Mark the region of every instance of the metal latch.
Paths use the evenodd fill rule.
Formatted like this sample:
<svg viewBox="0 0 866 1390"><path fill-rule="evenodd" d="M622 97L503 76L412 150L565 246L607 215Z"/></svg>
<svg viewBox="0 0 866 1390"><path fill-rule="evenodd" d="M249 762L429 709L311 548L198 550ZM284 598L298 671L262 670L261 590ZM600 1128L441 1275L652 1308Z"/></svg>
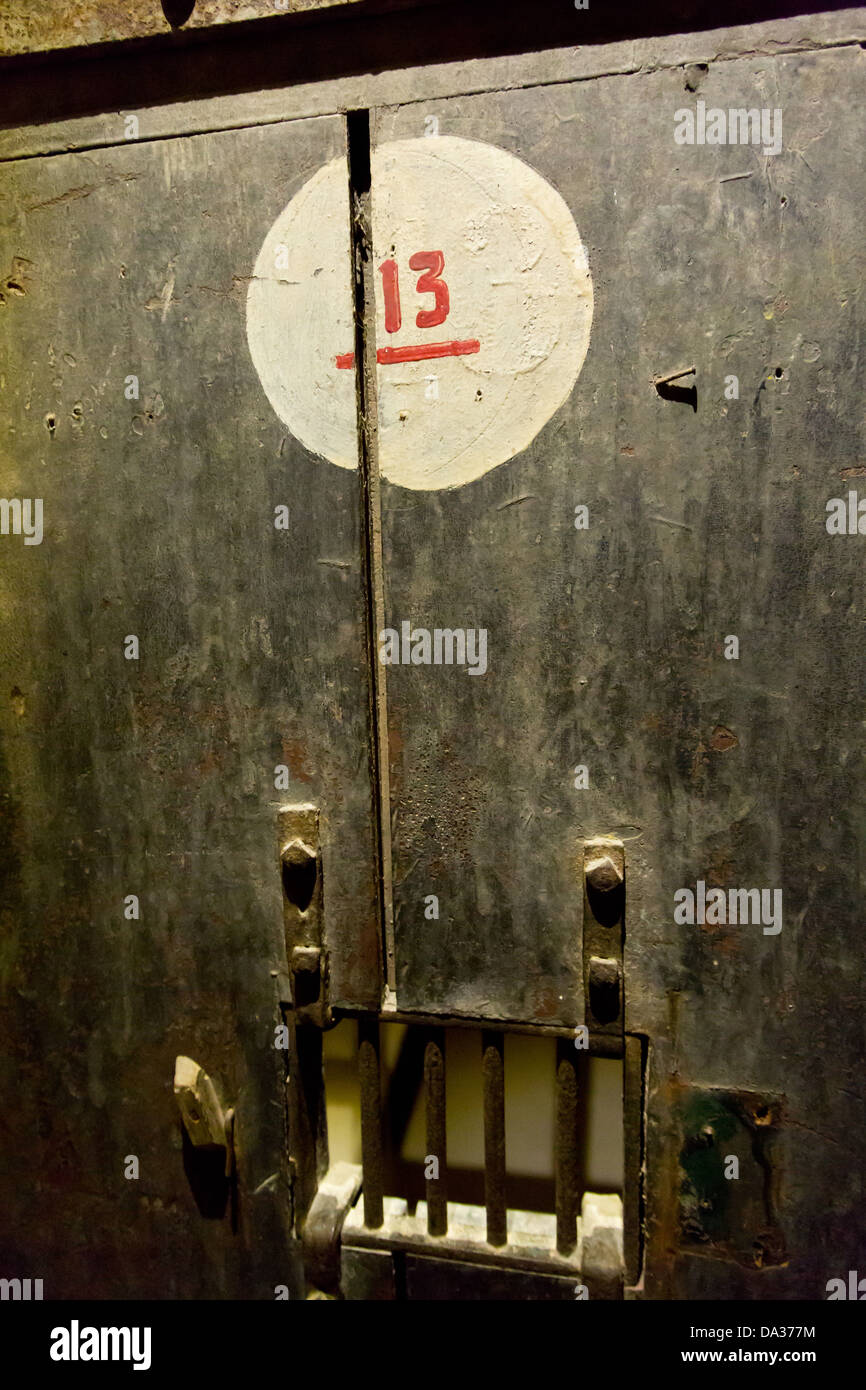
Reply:
<svg viewBox="0 0 866 1390"><path fill-rule="evenodd" d="M584 907L583 916L583 958L586 1026L594 1043L608 1043L616 1055L621 1055L624 1026L623 972L622 968L625 902L625 874L624 847L621 841L599 837L585 842L583 858Z"/></svg>
<svg viewBox="0 0 866 1390"><path fill-rule="evenodd" d="M174 1092L187 1135L195 1148L225 1149L225 1177L231 1177L234 1169L234 1108L223 1110L210 1077L199 1064L187 1056L180 1055L175 1058Z"/></svg>
<svg viewBox="0 0 866 1390"><path fill-rule="evenodd" d="M343 1224L360 1191L363 1173L361 1166L337 1161L319 1183L317 1191L303 1224L302 1239L305 1273L308 1282L315 1288L333 1296L339 1295L341 1279L341 1239Z"/></svg>
<svg viewBox="0 0 866 1390"><path fill-rule="evenodd" d="M298 1024L312 1024L320 1028L331 1027L333 1020L328 1000L329 984L328 958L323 941L323 891L317 807L306 804L282 807L278 816L279 848L285 937L293 1006Z"/></svg>

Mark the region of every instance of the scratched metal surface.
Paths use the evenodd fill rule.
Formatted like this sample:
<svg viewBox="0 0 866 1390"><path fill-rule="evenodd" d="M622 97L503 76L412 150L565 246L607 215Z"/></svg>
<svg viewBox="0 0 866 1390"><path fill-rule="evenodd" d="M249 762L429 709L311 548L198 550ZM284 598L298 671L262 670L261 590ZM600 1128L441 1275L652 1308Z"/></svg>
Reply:
<svg viewBox="0 0 866 1390"><path fill-rule="evenodd" d="M580 891L574 863L582 839L610 832L626 841L626 1027L653 1040L649 1122L649 1295L824 1298L826 1279L862 1264L863 1056L861 911L864 814L862 537L829 537L824 506L864 478L860 408L864 185L854 111L863 99L864 52L854 44L831 51L711 63L707 72L656 72L380 110L377 141L421 136L427 116L438 116L440 134L492 142L522 157L566 198L588 251L596 298L590 350L572 395L523 454L464 487L430 494L385 485L383 530L387 622L489 628L489 674L476 680L446 667L388 669L398 1006L572 1023L579 1020ZM742 1268L712 1250L689 1256L678 1250L678 1112L685 1084L751 1089L784 1098L780 1219L790 1254L785 1268ZM675 145L673 112L701 98L710 106L783 108L783 153L767 159L752 148ZM710 885L782 888L784 928L675 926L672 894L702 878ZM698 408L658 397L652 376L695 364ZM424 920L424 896L439 895L441 921ZM723 659L725 635L740 636L740 660ZM590 529L574 530L574 506L589 505ZM589 790L572 788L575 765L588 765ZM740 400L725 400L725 377L739 376Z"/></svg>
<svg viewBox="0 0 866 1390"><path fill-rule="evenodd" d="M43 497L46 533L39 547L3 535L0 610L3 892L0 1261L3 1271L45 1277L45 1296L273 1297L273 1286L297 1279L286 1237L284 1082L274 1043L276 970L285 968L275 809L284 802L313 800L321 807L327 931L345 931L349 943L332 970L336 997L363 1005L379 1000L356 476L315 460L284 431L263 394L246 345L245 294L258 250L276 214L315 169L344 150L343 123L327 119L36 160L4 167L2 250L4 295L2 495ZM240 1179L237 1225L199 1215L185 1171L172 1083L176 1053L195 1057L237 1109ZM140 638L140 661L123 660L123 640L131 632ZM141 920L124 921L124 897L140 895ZM290 532L274 530L274 507L290 506ZM274 790L275 765L291 769L290 789ZM140 401L123 398L129 373L140 377ZM140 1180L124 1179L125 1155L140 1160Z"/></svg>

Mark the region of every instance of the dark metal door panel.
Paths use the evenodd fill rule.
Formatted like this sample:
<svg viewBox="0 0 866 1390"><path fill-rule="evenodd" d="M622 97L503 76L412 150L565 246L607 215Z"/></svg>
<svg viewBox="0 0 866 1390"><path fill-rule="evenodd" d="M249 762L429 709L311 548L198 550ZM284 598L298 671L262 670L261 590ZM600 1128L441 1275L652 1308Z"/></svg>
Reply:
<svg viewBox="0 0 866 1390"><path fill-rule="evenodd" d="M863 799L861 537L828 535L826 503L856 487L863 461L855 417L864 181L853 123L859 49L714 63L708 73L678 69L380 110L375 127L379 147L433 133L501 146L529 164L565 198L587 251L595 299L589 352L572 393L521 453L462 486L426 491L386 483L382 489L386 623L489 629L487 674L473 680L455 667L388 666L397 1007L572 1024L581 1022L579 851L595 835L619 836L626 848L626 1030L651 1038L648 1132L649 1293L823 1297L827 1277L855 1267L863 1230L850 1177L863 1163L849 1125L864 1040L851 947L858 935ZM782 1113L771 1188L748 1242L726 1238L723 1182L713 1196L721 1224L696 1233L682 1193L695 1087L757 1095L752 1125ZM706 107L782 109L782 151L675 143L676 111ZM783 930L766 935L760 924L678 925L673 894L697 885L782 891ZM376 258L410 256L418 216L408 206ZM469 252L477 232L455 204L445 267ZM653 380L693 365L696 372L660 395ZM425 898L437 894L441 919L425 920ZM576 506L588 507L589 527L575 529ZM739 658L725 659L728 636L739 637ZM574 787L576 767L587 768L588 788ZM504 186L502 216L515 211ZM490 277L471 292L495 293Z"/></svg>
<svg viewBox="0 0 866 1390"><path fill-rule="evenodd" d="M361 526L356 475L316 460L284 429L263 393L246 344L246 293L264 236L293 193L325 162L345 155L343 121L324 118L12 163L3 169L4 497L44 499L42 544L3 534L0 628L4 872L2 1001L6 1074L3 1153L4 1271L41 1260L47 1296L272 1296L275 1283L294 1284L287 1248L283 1054L273 1046L285 963L276 813L283 803L312 802L319 808L326 936L343 942L330 974L334 999L358 1006L378 1005L378 937L368 745ZM185 1175L180 1139L171 1081L178 1052L197 1059L236 1110L239 1181L236 1220L202 1220ZM161 1252L150 1264L123 1254L151 1244ZM126 1155L140 1159L139 1181L124 1179ZM289 508L289 530L274 528L278 505ZM124 918L129 894L139 899L139 919ZM130 635L139 638L138 660L124 659Z"/></svg>
<svg viewBox="0 0 866 1390"><path fill-rule="evenodd" d="M45 1279L46 1297L302 1295L298 1233L320 1187L307 1244L333 1261L335 1222L326 1182L320 1029L331 1007L360 1011L367 1133L381 1129L377 1011L570 1028L584 1020L584 843L613 836L625 853L625 1038L593 1040L624 1052L625 1252L616 1292L644 1265L636 1296L818 1298L859 1264L863 1023L858 1016L863 662L859 614L860 536L827 533L827 499L848 498L864 471L856 414L863 212L857 45L847 37L835 49L679 66L603 78L538 85L375 112L372 193L380 396L363 438L384 473L380 573L377 487L309 452L278 420L249 355L245 307L263 245L292 197L344 150L343 121L329 117L17 161L2 168L3 494L44 501L44 539L0 535L1 1026L6 1030L0 1182L2 1272ZM171 1091L175 1055L186 1051L203 1064L236 1114L238 1185L207 1184L182 1139ZM378 668L364 636L372 612L390 627L487 632L486 672L422 661ZM782 111L782 150L676 144L676 113L697 105ZM554 366L582 334L579 307L546 333L546 312L567 300L570 232L553 252L542 234L561 198L585 249L592 283L592 333L574 385ZM714 889L766 888L784 898L783 927L677 922L674 895L701 882ZM311 914L281 902L277 828L317 825L322 867ZM350 312L320 382L321 420L354 431ZM450 150L464 186L425 184L427 152L457 139L496 155L472 189L472 160ZM374 800L384 800L385 899L390 991L381 999ZM327 956L331 998L289 1000L285 940L307 984ZM575 1140L571 1039L559 1041L563 1133ZM422 1250L401 1268L403 1291L426 1297L439 1279ZM285 1133L285 1067L273 1030L286 1017L294 1024L292 1115ZM350 304L348 215L319 221L345 277ZM358 1247L357 1288L376 1284L390 1255ZM502 1296L498 1274L460 1270L465 1296ZM371 723L387 741L387 777L371 789ZM497 260L505 224L515 255ZM360 195L355 251L366 236Z"/></svg>

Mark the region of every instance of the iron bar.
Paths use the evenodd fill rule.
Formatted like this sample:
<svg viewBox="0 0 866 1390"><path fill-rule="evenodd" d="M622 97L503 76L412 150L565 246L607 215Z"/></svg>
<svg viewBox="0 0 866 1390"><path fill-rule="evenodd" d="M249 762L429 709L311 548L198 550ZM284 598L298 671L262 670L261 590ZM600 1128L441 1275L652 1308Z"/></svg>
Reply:
<svg viewBox="0 0 866 1390"><path fill-rule="evenodd" d="M568 1256L574 1251L577 1241L577 1218L579 1198L578 1105L577 1052L572 1042L562 1039L557 1041L555 1159L556 1243L559 1254Z"/></svg>
<svg viewBox="0 0 866 1390"><path fill-rule="evenodd" d="M384 1181L381 1102L379 1020L374 1013L360 1017L358 1024L358 1063L361 1104L361 1134L363 1181L364 1223L368 1229L378 1229L383 1225L384 1215L383 1209Z"/></svg>
<svg viewBox="0 0 866 1390"><path fill-rule="evenodd" d="M488 1244L498 1248L507 1244L505 1113L503 1033L484 1030L482 1034L482 1072L484 1107L484 1185Z"/></svg>
<svg viewBox="0 0 866 1390"><path fill-rule="evenodd" d="M428 1233L433 1236L447 1235L446 1165L447 1160L446 1125L445 1046L443 1030L430 1029L424 1055L424 1071L426 1118L426 1140L425 1171Z"/></svg>

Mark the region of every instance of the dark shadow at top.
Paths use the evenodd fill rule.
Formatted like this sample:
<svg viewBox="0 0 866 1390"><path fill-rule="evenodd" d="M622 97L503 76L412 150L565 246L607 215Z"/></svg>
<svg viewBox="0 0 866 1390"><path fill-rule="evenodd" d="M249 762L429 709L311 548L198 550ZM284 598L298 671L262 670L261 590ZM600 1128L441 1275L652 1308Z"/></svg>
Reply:
<svg viewBox="0 0 866 1390"><path fill-rule="evenodd" d="M711 29L847 8L851 5L800 0L731 0L722 8L708 0L661 0L657 5L592 3L588 10L576 10L572 0L484 0L449 0L433 5L411 0L361 0L354 4L198 29L185 29L152 38L0 59L3 99L0 123L8 127L232 93L240 93L427 65ZM187 0L164 0L167 17L189 8Z"/></svg>

